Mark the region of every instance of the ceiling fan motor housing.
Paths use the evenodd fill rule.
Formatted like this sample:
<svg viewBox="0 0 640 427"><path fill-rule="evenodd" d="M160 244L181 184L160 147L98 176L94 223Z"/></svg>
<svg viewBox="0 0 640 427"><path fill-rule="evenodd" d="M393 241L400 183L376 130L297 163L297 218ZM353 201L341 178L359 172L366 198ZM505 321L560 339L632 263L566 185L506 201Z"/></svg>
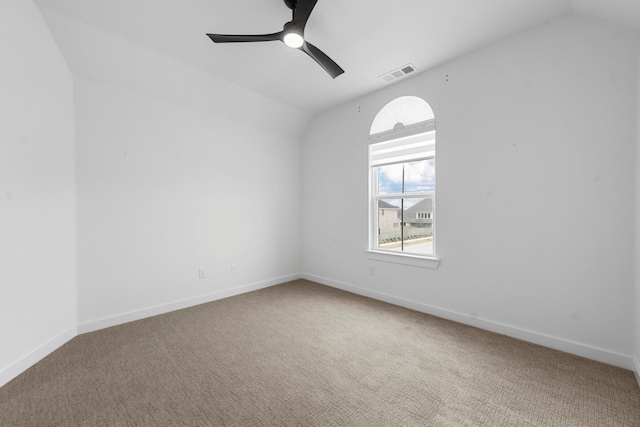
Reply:
<svg viewBox="0 0 640 427"><path fill-rule="evenodd" d="M298 2L298 0L284 0L284 2L288 8L292 9L293 10L295 9Z"/></svg>

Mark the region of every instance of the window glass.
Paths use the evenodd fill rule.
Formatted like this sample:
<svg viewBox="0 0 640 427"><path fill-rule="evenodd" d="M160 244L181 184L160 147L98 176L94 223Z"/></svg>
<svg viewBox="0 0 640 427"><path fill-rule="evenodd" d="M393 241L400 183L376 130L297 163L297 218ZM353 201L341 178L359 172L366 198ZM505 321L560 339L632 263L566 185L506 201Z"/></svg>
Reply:
<svg viewBox="0 0 640 427"><path fill-rule="evenodd" d="M374 120L370 129L370 135L393 130L399 128L398 123L402 126L407 126L435 118L434 114L428 103L419 97L411 96L404 96L395 99L386 105L377 115Z"/></svg>
<svg viewBox="0 0 640 427"><path fill-rule="evenodd" d="M378 167L377 175L378 179L378 195L406 193L416 193L435 190L435 159L428 159L421 161L382 166Z"/></svg>

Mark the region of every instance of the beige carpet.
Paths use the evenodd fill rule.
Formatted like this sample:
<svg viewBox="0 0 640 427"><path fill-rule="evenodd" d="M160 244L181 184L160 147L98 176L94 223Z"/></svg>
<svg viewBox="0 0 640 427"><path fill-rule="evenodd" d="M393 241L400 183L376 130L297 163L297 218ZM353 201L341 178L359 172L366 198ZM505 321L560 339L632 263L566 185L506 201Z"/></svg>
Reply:
<svg viewBox="0 0 640 427"><path fill-rule="evenodd" d="M0 390L0 426L12 426L486 426L640 426L640 391L631 372L372 300L302 280L76 337Z"/></svg>

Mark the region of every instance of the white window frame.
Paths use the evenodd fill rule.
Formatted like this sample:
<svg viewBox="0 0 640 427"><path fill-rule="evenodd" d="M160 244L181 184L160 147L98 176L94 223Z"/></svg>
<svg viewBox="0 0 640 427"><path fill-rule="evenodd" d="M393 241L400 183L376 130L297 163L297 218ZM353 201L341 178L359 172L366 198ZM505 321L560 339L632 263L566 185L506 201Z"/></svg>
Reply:
<svg viewBox="0 0 640 427"><path fill-rule="evenodd" d="M412 141L428 138L431 132L435 133L435 119L430 119L422 122L392 130L370 135L368 156L369 190L369 245L366 253L367 259L429 268L438 268L440 260L436 257L436 244L436 196L435 192L406 193L378 195L378 180L376 168L385 164L372 165L372 148L378 143L403 140ZM378 200L393 199L422 198L432 197L432 209L433 255L425 255L380 249L378 243ZM396 161L386 164L398 164L429 159L435 159L435 148L431 151L403 161Z"/></svg>

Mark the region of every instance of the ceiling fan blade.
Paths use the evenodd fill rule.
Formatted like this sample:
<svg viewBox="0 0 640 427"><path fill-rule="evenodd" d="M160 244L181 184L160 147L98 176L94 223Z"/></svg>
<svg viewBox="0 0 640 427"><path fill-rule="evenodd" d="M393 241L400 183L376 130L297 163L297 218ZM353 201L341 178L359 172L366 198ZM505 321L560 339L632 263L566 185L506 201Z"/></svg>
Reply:
<svg viewBox="0 0 640 427"><path fill-rule="evenodd" d="M308 19L316 4L318 0L298 0L295 8L293 11L293 18L292 23L296 26L304 28Z"/></svg>
<svg viewBox="0 0 640 427"><path fill-rule="evenodd" d="M214 34L206 34L213 42L218 43L225 43L248 42L259 42L281 40L282 38L282 31L277 33L256 35L236 35Z"/></svg>
<svg viewBox="0 0 640 427"><path fill-rule="evenodd" d="M301 49L306 53L313 59L334 79L341 74L344 73L344 70L330 58L319 49L310 43L309 42L305 42Z"/></svg>

